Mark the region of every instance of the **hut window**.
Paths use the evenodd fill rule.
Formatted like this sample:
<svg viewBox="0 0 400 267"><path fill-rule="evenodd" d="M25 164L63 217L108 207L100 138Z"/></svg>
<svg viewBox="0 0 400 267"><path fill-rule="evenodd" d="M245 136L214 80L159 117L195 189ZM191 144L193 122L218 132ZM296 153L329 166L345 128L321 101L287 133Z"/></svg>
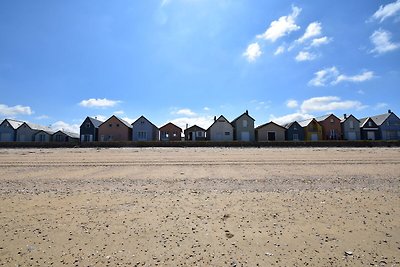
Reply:
<svg viewBox="0 0 400 267"><path fill-rule="evenodd" d="M90 128L90 123L87 123L86 126L86 128Z"/></svg>
<svg viewBox="0 0 400 267"><path fill-rule="evenodd" d="M225 132L225 135L228 136L230 135L230 132Z"/></svg>
<svg viewBox="0 0 400 267"><path fill-rule="evenodd" d="M110 129L112 126L111 122L109 125Z"/></svg>
<svg viewBox="0 0 400 267"><path fill-rule="evenodd" d="M118 127L121 125L119 124L115 125Z"/></svg>
<svg viewBox="0 0 400 267"><path fill-rule="evenodd" d="M247 128L248 124L248 121L247 120L243 120L243 127L246 128Z"/></svg>
<svg viewBox="0 0 400 267"><path fill-rule="evenodd" d="M370 127L372 126L372 122L370 120L368 123L369 128Z"/></svg>
<svg viewBox="0 0 400 267"><path fill-rule="evenodd" d="M353 121L350 121L349 123L349 127L350 129L354 129L354 125Z"/></svg>

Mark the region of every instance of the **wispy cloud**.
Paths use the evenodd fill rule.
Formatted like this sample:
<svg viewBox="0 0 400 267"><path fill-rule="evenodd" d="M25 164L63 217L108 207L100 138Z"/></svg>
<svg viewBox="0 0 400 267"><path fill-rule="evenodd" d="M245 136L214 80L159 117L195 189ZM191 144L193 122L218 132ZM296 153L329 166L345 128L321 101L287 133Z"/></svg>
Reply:
<svg viewBox="0 0 400 267"><path fill-rule="evenodd" d="M381 22L390 17L397 16L399 13L400 15L400 0L396 0L398 1L382 6L382 4L377 11L372 15L372 19L377 20L378 20Z"/></svg>
<svg viewBox="0 0 400 267"><path fill-rule="evenodd" d="M113 107L122 101L116 100L110 100L105 98L101 99L98 99L93 98L86 100L82 100L79 104L80 106L92 108L104 108Z"/></svg>
<svg viewBox="0 0 400 267"><path fill-rule="evenodd" d="M115 115L122 115L126 113L122 110L117 111L113 112Z"/></svg>
<svg viewBox="0 0 400 267"><path fill-rule="evenodd" d="M292 13L286 16L281 16L278 20L272 21L269 27L263 34L257 35L257 38L268 40L272 42L274 42L280 38L294 31L300 30L300 26L296 25L296 19L300 13L301 9L295 6L292 6Z"/></svg>
<svg viewBox="0 0 400 267"><path fill-rule="evenodd" d="M373 71L364 71L360 74L352 76L349 76L344 74L340 74L336 67L332 67L330 68L326 68L315 73L314 72L315 77L311 80L308 82L309 86L314 86L318 87L330 85L335 85L342 82L350 82L357 83L366 81L370 80L375 77Z"/></svg>
<svg viewBox="0 0 400 267"><path fill-rule="evenodd" d="M327 44L331 42L332 38L329 38L325 36L324 37L318 38L313 39L310 45L312 47L319 47L319 46Z"/></svg>
<svg viewBox="0 0 400 267"><path fill-rule="evenodd" d="M282 45L278 47L274 53L274 55L279 55L285 52L285 46Z"/></svg>
<svg viewBox="0 0 400 267"><path fill-rule="evenodd" d="M330 81L335 80L339 74L339 73L336 67L332 67L330 68L326 68L315 73L315 77L311 80L310 80L308 84L311 86L315 86L317 87L322 86L326 86L326 84Z"/></svg>
<svg viewBox="0 0 400 267"><path fill-rule="evenodd" d="M13 106L9 106L4 104L0 104L0 115L7 116L26 115L31 115L34 113L31 108L32 107L19 105Z"/></svg>
<svg viewBox="0 0 400 267"><path fill-rule="evenodd" d="M387 103L383 102L378 102L380 103L377 103L374 107L375 110L386 109L389 105Z"/></svg>
<svg viewBox="0 0 400 267"><path fill-rule="evenodd" d="M256 110L264 110L270 108L271 101L270 103L270 101L264 102L266 101L262 101L256 100L255 99L250 101L251 107L252 107Z"/></svg>
<svg viewBox="0 0 400 267"><path fill-rule="evenodd" d="M339 75L333 83L334 84L335 84L346 81L349 82L356 82L354 83L363 82L369 80L373 78L374 78L374 73L371 71L365 71L361 74L352 76L342 75L344 74Z"/></svg>
<svg viewBox="0 0 400 267"><path fill-rule="evenodd" d="M48 119L51 118L47 115L41 115L36 117L35 118L35 119L40 120Z"/></svg>
<svg viewBox="0 0 400 267"><path fill-rule="evenodd" d="M172 1L170 0L162 0L160 6L163 7L167 5Z"/></svg>
<svg viewBox="0 0 400 267"><path fill-rule="evenodd" d="M311 38L321 35L322 30L321 23L319 22L314 22L310 23L306 29L306 30L302 37L300 37L297 41L297 42L302 43Z"/></svg>
<svg viewBox="0 0 400 267"><path fill-rule="evenodd" d="M260 45L256 42L249 45L246 50L243 54L244 58L245 56L249 62L254 62L257 58L261 56L262 52L261 51Z"/></svg>
<svg viewBox="0 0 400 267"><path fill-rule="evenodd" d="M295 58L295 60L299 62L304 61L311 61L315 59L316 59L316 55L311 53L307 51L300 51Z"/></svg>
<svg viewBox="0 0 400 267"><path fill-rule="evenodd" d="M375 47L370 51L373 53L379 54L383 54L397 49L400 48L400 43L393 43L391 42L391 38L392 36L390 32L382 29L379 29L374 32L370 37L371 42L373 43Z"/></svg>

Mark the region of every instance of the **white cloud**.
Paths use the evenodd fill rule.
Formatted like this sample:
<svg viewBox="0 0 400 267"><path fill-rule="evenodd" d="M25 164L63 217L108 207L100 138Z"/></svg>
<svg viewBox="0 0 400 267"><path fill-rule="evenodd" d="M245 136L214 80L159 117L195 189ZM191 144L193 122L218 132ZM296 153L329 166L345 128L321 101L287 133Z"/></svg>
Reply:
<svg viewBox="0 0 400 267"><path fill-rule="evenodd" d="M371 71L365 71L361 74L352 76L347 76L342 74L338 76L334 82L331 84L336 84L344 81L351 82L363 82L371 79L374 78L374 73Z"/></svg>
<svg viewBox="0 0 400 267"><path fill-rule="evenodd" d="M114 100L110 100L105 98L101 99L96 99L92 98L87 100L82 100L79 104L80 106L92 108L93 107L98 108L102 108L113 107L122 101Z"/></svg>
<svg viewBox="0 0 400 267"><path fill-rule="evenodd" d="M114 114L117 115L123 115L125 112L122 110L118 110L120 111L115 111Z"/></svg>
<svg viewBox="0 0 400 267"><path fill-rule="evenodd" d="M63 121L57 121L51 125L51 129L52 129L55 131L62 130L75 133L79 133L80 131L80 125L76 124L69 124Z"/></svg>
<svg viewBox="0 0 400 267"><path fill-rule="evenodd" d="M244 58L245 56L249 62L252 62L256 60L262 54L260 46L257 42L256 42L249 45L246 50L243 54Z"/></svg>
<svg viewBox="0 0 400 267"><path fill-rule="evenodd" d="M288 114L283 116L277 117L273 116L275 115L270 115L270 120L280 125L282 125L295 121L300 121L312 118L314 117L313 115L304 113L296 112L297 113Z"/></svg>
<svg viewBox="0 0 400 267"><path fill-rule="evenodd" d="M6 105L2 104L0 104L0 115L6 116L25 115L31 115L34 113L30 107L28 106L17 105L15 106L10 107Z"/></svg>
<svg viewBox="0 0 400 267"><path fill-rule="evenodd" d="M194 117L185 117L177 118L169 121L176 125L183 129L182 130L186 129L186 124L188 124L188 127L195 125L199 126L205 129L206 129L211 126L211 125L213 122L213 117L211 116L198 116Z"/></svg>
<svg viewBox="0 0 400 267"><path fill-rule="evenodd" d="M327 68L319 71L315 73L315 78L311 79L308 84L312 86L317 86L317 87L321 86L325 86L329 80L334 80L339 74L338 69L337 71L336 67L330 67L332 68Z"/></svg>
<svg viewBox="0 0 400 267"><path fill-rule="evenodd" d="M374 53L381 54L395 50L399 48L400 47L400 43L392 43L391 40L391 33L382 29L378 29L380 30L375 31L370 37L371 42L373 43L375 47L371 52Z"/></svg>
<svg viewBox="0 0 400 267"><path fill-rule="evenodd" d="M286 102L286 106L289 108L297 108L298 106L298 102L295 100L291 99Z"/></svg>
<svg viewBox="0 0 400 267"><path fill-rule="evenodd" d="M300 62L301 61L311 61L315 59L316 57L316 55L306 51L300 51L296 57L295 56L295 60Z"/></svg>
<svg viewBox="0 0 400 267"><path fill-rule="evenodd" d="M360 88L357 92L358 94L363 95L366 93L361 89Z"/></svg>
<svg viewBox="0 0 400 267"><path fill-rule="evenodd" d="M300 29L300 26L296 25L295 21L297 17L300 13L301 9L295 6L292 6L292 13L289 15L280 17L278 20L272 21L268 29L263 34L257 35L257 38L268 40L274 42L278 39L288 34L293 31L296 31Z"/></svg>
<svg viewBox="0 0 400 267"><path fill-rule="evenodd" d="M171 112L171 114L176 115L192 116L196 116L197 114L191 110L187 108L182 109L176 110L175 110Z"/></svg>
<svg viewBox="0 0 400 267"><path fill-rule="evenodd" d="M321 34L322 30L321 23L317 22L313 22L309 24L303 36L297 40L297 42L302 43L307 40L313 37L315 37Z"/></svg>
<svg viewBox="0 0 400 267"><path fill-rule="evenodd" d="M206 111L210 111L210 108L208 107L204 107L203 110Z"/></svg>
<svg viewBox="0 0 400 267"><path fill-rule="evenodd" d="M274 53L274 55L278 55L284 53L285 51L285 47L282 45L278 47Z"/></svg>
<svg viewBox="0 0 400 267"><path fill-rule="evenodd" d="M332 68L327 68L319 71L315 73L315 77L307 83L311 86L325 86L329 84L331 85L335 85L341 82L350 82L357 83L366 81L371 79L375 77L373 71L365 71L362 73L358 75L350 76L344 74L340 74L336 67L330 67Z"/></svg>
<svg viewBox="0 0 400 267"><path fill-rule="evenodd" d="M314 47L318 47L322 45L327 44L331 41L331 38L329 38L325 36L324 37L313 39L311 45L309 46Z"/></svg>
<svg viewBox="0 0 400 267"><path fill-rule="evenodd" d="M377 11L373 14L372 19L379 20L382 22L387 18L394 16L396 16L399 12L400 14L400 0L396 0L398 1L391 3L384 6L381 5Z"/></svg>
<svg viewBox="0 0 400 267"><path fill-rule="evenodd" d="M323 96L321 97L316 97L308 99L303 102L301 106L301 113L316 112L322 112L340 110L355 110L353 109L359 110L367 107L361 103L362 102L349 100L342 101L340 97L334 96Z"/></svg>

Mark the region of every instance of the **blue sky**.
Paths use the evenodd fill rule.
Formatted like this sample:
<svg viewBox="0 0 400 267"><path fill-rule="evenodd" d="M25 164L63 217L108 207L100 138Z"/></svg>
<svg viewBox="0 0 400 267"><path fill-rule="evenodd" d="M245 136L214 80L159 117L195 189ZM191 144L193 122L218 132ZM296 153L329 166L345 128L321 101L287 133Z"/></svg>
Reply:
<svg viewBox="0 0 400 267"><path fill-rule="evenodd" d="M248 109L258 125L273 120L279 123L332 113L339 115L346 113L361 117L384 113L389 109L400 114L400 0L382 1L369 0L339 1L329 5L322 1L181 0L117 1L96 0L78 1L24 1L0 1L0 118L13 118L76 131L86 116L106 118L114 114L131 122L143 114L159 127L170 120L182 127L187 123L208 127L214 116L224 115L231 121Z"/></svg>

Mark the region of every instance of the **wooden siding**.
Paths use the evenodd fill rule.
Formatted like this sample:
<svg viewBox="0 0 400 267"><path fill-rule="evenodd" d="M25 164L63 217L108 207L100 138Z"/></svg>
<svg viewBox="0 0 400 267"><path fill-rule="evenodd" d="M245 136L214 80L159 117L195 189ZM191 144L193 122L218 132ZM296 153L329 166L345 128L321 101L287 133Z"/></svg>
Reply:
<svg viewBox="0 0 400 267"><path fill-rule="evenodd" d="M257 141L285 141L285 134L286 130L282 127L274 123L269 123L262 126L258 127L257 128L256 130L257 134Z"/></svg>
<svg viewBox="0 0 400 267"><path fill-rule="evenodd" d="M213 141L233 141L233 126L223 116L220 116L211 126L207 131L207 139Z"/></svg>
<svg viewBox="0 0 400 267"><path fill-rule="evenodd" d="M113 116L99 126L99 130L98 133L99 137L99 141L131 141L132 135L132 129L128 127L122 122L114 116Z"/></svg>
<svg viewBox="0 0 400 267"><path fill-rule="evenodd" d="M182 129L175 125L171 123L168 123L160 128L160 140L163 141L181 141L181 137Z"/></svg>

